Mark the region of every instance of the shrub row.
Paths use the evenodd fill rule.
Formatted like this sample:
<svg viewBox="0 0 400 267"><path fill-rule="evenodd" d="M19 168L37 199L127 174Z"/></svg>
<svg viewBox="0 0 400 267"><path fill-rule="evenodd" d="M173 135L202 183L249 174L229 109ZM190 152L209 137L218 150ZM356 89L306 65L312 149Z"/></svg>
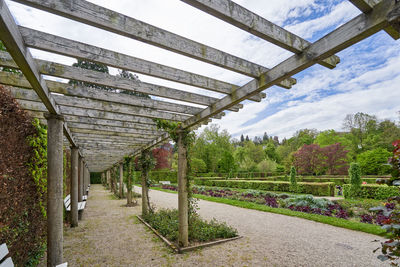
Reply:
<svg viewBox="0 0 400 267"><path fill-rule="evenodd" d="M345 184L343 188L344 197L347 198L353 198L357 197L362 198L367 198L372 199L383 200L393 196L399 196L400 194L400 187L384 185L362 185L360 189L359 190L355 189L352 188L350 184Z"/></svg>
<svg viewBox="0 0 400 267"><path fill-rule="evenodd" d="M298 175L297 180L297 181L301 182L316 183L314 182L321 183L331 182L337 185L341 185L349 183L349 178L347 177L339 177L341 178L333 177L319 177L319 178L307 176L303 177ZM246 178L242 178L238 179L232 178L226 180L250 180L271 181L288 181L289 177L282 176L278 176L276 177L268 177L260 178L262 177ZM362 181L367 183L368 184L375 184L377 178L371 178L367 177L369 178L363 178ZM196 177L196 179L213 180L221 180L225 178L213 177ZM379 178L385 180L388 178Z"/></svg>
<svg viewBox="0 0 400 267"><path fill-rule="evenodd" d="M247 189L253 189L271 191L290 192L290 183L281 181L257 181L235 180L217 180L199 179L195 179L195 184L198 185L212 186L225 187ZM334 196L334 191L335 187L334 183L298 183L298 187L297 192L300 193L311 194L317 196Z"/></svg>
<svg viewBox="0 0 400 267"><path fill-rule="evenodd" d="M172 183L177 183L177 172L175 171L166 170L164 171L150 171L149 175L149 179L154 183L158 183L160 181L169 181ZM135 178L136 182L140 182L141 173L140 171L136 171L135 174Z"/></svg>

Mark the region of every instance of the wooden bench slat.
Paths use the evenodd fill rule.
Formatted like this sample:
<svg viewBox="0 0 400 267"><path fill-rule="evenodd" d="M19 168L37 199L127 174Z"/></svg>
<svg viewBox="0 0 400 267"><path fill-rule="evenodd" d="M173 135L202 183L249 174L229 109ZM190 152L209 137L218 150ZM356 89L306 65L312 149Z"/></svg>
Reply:
<svg viewBox="0 0 400 267"><path fill-rule="evenodd" d="M0 264L0 267L14 267L14 264L10 256L9 258L7 258L4 262Z"/></svg>
<svg viewBox="0 0 400 267"><path fill-rule="evenodd" d="M9 252L7 247L6 244L1 244L0 249L0 263L2 259L4 259Z"/></svg>

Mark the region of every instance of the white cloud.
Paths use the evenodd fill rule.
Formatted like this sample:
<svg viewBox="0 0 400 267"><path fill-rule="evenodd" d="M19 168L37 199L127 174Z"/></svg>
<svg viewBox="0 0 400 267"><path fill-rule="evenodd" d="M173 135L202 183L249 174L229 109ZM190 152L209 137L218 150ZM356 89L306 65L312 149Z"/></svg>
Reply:
<svg viewBox="0 0 400 267"><path fill-rule="evenodd" d="M396 111L400 109L396 100L400 95L398 88L400 73L400 51L398 43L388 39L384 33L378 35L340 53L342 61L335 70L329 70L318 65L296 76L298 83L290 91L275 87L267 89L268 98L259 103L246 101L243 109L239 113L230 112L221 120L214 121L234 134L261 135L265 130L269 134L289 137L299 128L317 128L321 130L331 128L340 128L345 114L361 111L377 115L383 118L394 118ZM291 55L291 53L257 38L252 37L247 33L177 0L116 1L98 0L90 1L183 36L268 67L272 67ZM133 40L44 12L29 8L11 1L6 1L18 22L22 25L120 52L137 57L238 84L243 84L250 80L249 77ZM305 38L314 38L329 29L335 28L361 13L347 1L330 0L326 1L308 0L297 1L287 0L237 0L236 2L277 24ZM196 88L144 75L138 75L142 81L154 83L179 89L219 97L223 95ZM70 65L74 59L43 52L33 51L34 56ZM319 12L317 16L305 19L309 15ZM380 65L375 65L378 60L382 61Z"/></svg>

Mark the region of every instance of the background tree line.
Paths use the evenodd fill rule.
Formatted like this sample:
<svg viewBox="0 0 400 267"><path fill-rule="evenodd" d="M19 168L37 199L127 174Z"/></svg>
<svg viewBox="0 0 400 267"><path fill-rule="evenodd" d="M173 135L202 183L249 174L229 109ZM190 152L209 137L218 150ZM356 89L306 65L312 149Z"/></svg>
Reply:
<svg viewBox="0 0 400 267"><path fill-rule="evenodd" d="M318 131L314 129L306 129L298 130L291 138L279 140L278 136L269 136L266 132L261 136L255 136L252 140L247 136L241 136L239 140L231 137L227 130L220 130L218 126L214 124L206 128L196 139L191 156L192 169L197 172L216 172L227 173L240 171L255 172L288 172L293 164L301 175L346 174L350 162L356 162L360 164L363 174L367 175L371 174L375 175L390 174L391 168L387 160L392 154L393 149L392 142L400 138L400 125L390 120L378 120L376 116L359 112L359 113L347 115L342 123L344 131L340 132L333 130Z"/></svg>

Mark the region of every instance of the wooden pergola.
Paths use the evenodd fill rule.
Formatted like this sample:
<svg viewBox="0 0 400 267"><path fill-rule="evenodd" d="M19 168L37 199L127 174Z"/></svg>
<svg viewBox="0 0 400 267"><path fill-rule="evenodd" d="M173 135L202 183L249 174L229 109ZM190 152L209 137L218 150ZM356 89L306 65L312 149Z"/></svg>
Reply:
<svg viewBox="0 0 400 267"><path fill-rule="evenodd" d="M89 184L89 172L107 172L115 166L120 166L125 155L138 155L143 151L168 140L168 134L156 128L153 118L182 122L182 129L193 129L223 116L226 110L237 112L244 106L240 103L245 100L260 101L266 96L262 91L274 85L289 89L297 82L291 76L315 64L319 64L330 69L334 68L340 61L336 53L384 29L394 39L400 38L400 3L396 0L349 0L363 13L311 44L306 40L261 17L230 0L182 0L190 5L295 54L271 69L186 38L119 13L83 0L13 0L25 5L130 38L251 77L251 81L241 86L124 54L17 25L4 0L0 0L0 37L8 52L0 52L0 66L20 69L23 75L0 72L0 84L7 85L22 107L39 119L48 121L48 267L62 263L62 187L63 137L71 145L72 157L72 176L71 205L73 224L77 225L77 202L82 200L83 189ZM28 47L70 57L94 62L121 69L225 94L218 98L159 85L137 81L117 76L33 58ZM187 210L181 207L187 205L187 192L182 189L186 181L186 172L178 170L179 195L180 225L187 225ZM44 79L43 75L85 82L115 88L114 92ZM180 104L119 93L118 90L128 90L168 99L177 100L188 104ZM187 246L187 227L180 227L180 243ZM196 107L190 104L198 104L204 108ZM179 149L184 148L178 143Z"/></svg>

